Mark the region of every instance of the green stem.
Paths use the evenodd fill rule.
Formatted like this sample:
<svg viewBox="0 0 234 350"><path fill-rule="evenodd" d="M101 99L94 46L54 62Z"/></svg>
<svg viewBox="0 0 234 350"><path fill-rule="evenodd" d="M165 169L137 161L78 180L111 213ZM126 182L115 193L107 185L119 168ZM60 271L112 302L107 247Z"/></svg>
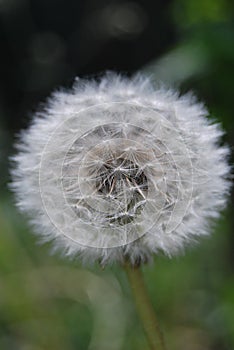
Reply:
<svg viewBox="0 0 234 350"><path fill-rule="evenodd" d="M166 350L166 347L163 335L158 323L156 316L149 298L145 285L142 272L139 266L134 267L127 263L124 266L131 286L133 295L135 300L137 310L143 326L151 350Z"/></svg>

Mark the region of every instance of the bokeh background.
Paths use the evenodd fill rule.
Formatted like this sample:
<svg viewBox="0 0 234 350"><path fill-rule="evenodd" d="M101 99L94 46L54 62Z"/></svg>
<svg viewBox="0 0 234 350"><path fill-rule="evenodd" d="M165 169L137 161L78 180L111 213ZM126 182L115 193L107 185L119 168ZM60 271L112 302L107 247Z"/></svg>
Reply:
<svg viewBox="0 0 234 350"><path fill-rule="evenodd" d="M97 75L107 70L123 72L130 76L137 71L144 71L154 79L179 88L183 92L191 90L208 106L212 117L219 121L227 132L223 140L233 148L234 118L234 2L226 0L136 0L132 1L104 0L0 0L0 160L1 166L0 189L0 349L7 350L87 350L107 350L148 349L146 341L131 298L131 292L124 272L117 266L108 267L103 270L98 266L84 268L76 261L67 261L57 256L51 256L49 245L39 246L22 216L15 209L12 196L7 189L9 178L9 166L8 157L14 153L13 146L16 132L27 126L32 114L51 92L61 86L70 87L75 76L86 77ZM234 198L232 194L228 207L214 229L211 237L202 240L196 247L187 249L184 256L169 260L162 256L156 258L152 265L144 267L145 278L153 304L166 336L169 350L234 350L234 215L232 207Z"/></svg>

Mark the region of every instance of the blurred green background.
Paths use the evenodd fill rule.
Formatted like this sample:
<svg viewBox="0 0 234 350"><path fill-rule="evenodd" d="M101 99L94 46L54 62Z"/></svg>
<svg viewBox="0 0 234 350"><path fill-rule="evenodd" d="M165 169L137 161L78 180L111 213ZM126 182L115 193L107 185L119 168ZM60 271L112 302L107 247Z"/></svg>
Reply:
<svg viewBox="0 0 234 350"><path fill-rule="evenodd" d="M103 270L98 266L83 267L76 261L67 261L59 257L50 255L50 245L39 246L24 218L15 210L13 197L7 189L9 163L8 158L13 152L14 135L21 128L27 126L31 114L40 102L54 89L61 85L69 86L76 75L93 75L110 68L130 74L140 69L151 75L152 79L177 87L183 92L191 90L208 106L212 117L219 121L227 132L223 141L233 147L234 117L234 3L226 0L181 0L144 2L106 1L54 1L0 0L1 71L0 94L0 160L1 164L0 233L0 349L7 350L74 350L106 350L148 349L146 341L131 298L131 293L125 273L119 266L108 267ZM169 260L162 256L156 257L153 264L144 267L145 278L153 304L164 331L169 350L234 350L234 234L233 193L228 207L215 227L211 237L201 240L199 245L188 249L183 256Z"/></svg>

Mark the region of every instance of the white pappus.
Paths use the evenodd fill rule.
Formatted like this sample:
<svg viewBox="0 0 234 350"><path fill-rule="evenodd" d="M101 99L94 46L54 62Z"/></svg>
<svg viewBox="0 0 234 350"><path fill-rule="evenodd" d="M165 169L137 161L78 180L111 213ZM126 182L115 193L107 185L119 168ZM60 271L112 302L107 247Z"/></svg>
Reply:
<svg viewBox="0 0 234 350"><path fill-rule="evenodd" d="M207 110L190 93L181 97L177 92L163 88L155 89L149 78L139 75L130 79L110 72L98 80L87 80L77 79L72 89L68 91L58 91L53 94L42 111L36 113L29 128L21 133L17 145L17 152L13 159L11 186L16 195L17 205L23 212L27 213L36 233L41 236L43 241L53 241L53 249L62 251L69 257L78 257L87 263L98 261L103 264L128 260L134 265L148 260L156 253L162 252L171 257L182 250L187 243L196 241L196 237L210 233L210 219L219 217L219 213L225 206L230 185L228 179L229 167L227 163L228 148L218 144L223 133L219 125L207 118Z"/></svg>

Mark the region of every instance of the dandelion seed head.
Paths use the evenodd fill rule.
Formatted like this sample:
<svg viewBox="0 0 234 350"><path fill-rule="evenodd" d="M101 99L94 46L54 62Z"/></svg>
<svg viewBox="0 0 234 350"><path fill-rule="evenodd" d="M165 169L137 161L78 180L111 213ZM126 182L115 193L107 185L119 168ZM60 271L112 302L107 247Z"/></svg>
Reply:
<svg viewBox="0 0 234 350"><path fill-rule="evenodd" d="M54 250L61 250L69 257L79 256L84 262L98 261L103 264L128 259L134 264L140 261L146 261L159 252L172 256L182 251L185 245L196 240L196 237L210 233L210 219L219 217L219 212L225 207L227 194L229 190L227 157L229 152L228 148L218 144L222 133L220 126L207 119L207 110L190 95L179 97L178 93L163 88L154 89L149 79L141 76L129 79L113 74L108 74L99 81L89 81L77 79L72 90L55 92L49 100L47 106L36 114L28 130L22 132L17 146L18 152L14 157L14 166L12 172L12 187L15 192L19 208L28 214L35 231L45 241L53 241Z"/></svg>

